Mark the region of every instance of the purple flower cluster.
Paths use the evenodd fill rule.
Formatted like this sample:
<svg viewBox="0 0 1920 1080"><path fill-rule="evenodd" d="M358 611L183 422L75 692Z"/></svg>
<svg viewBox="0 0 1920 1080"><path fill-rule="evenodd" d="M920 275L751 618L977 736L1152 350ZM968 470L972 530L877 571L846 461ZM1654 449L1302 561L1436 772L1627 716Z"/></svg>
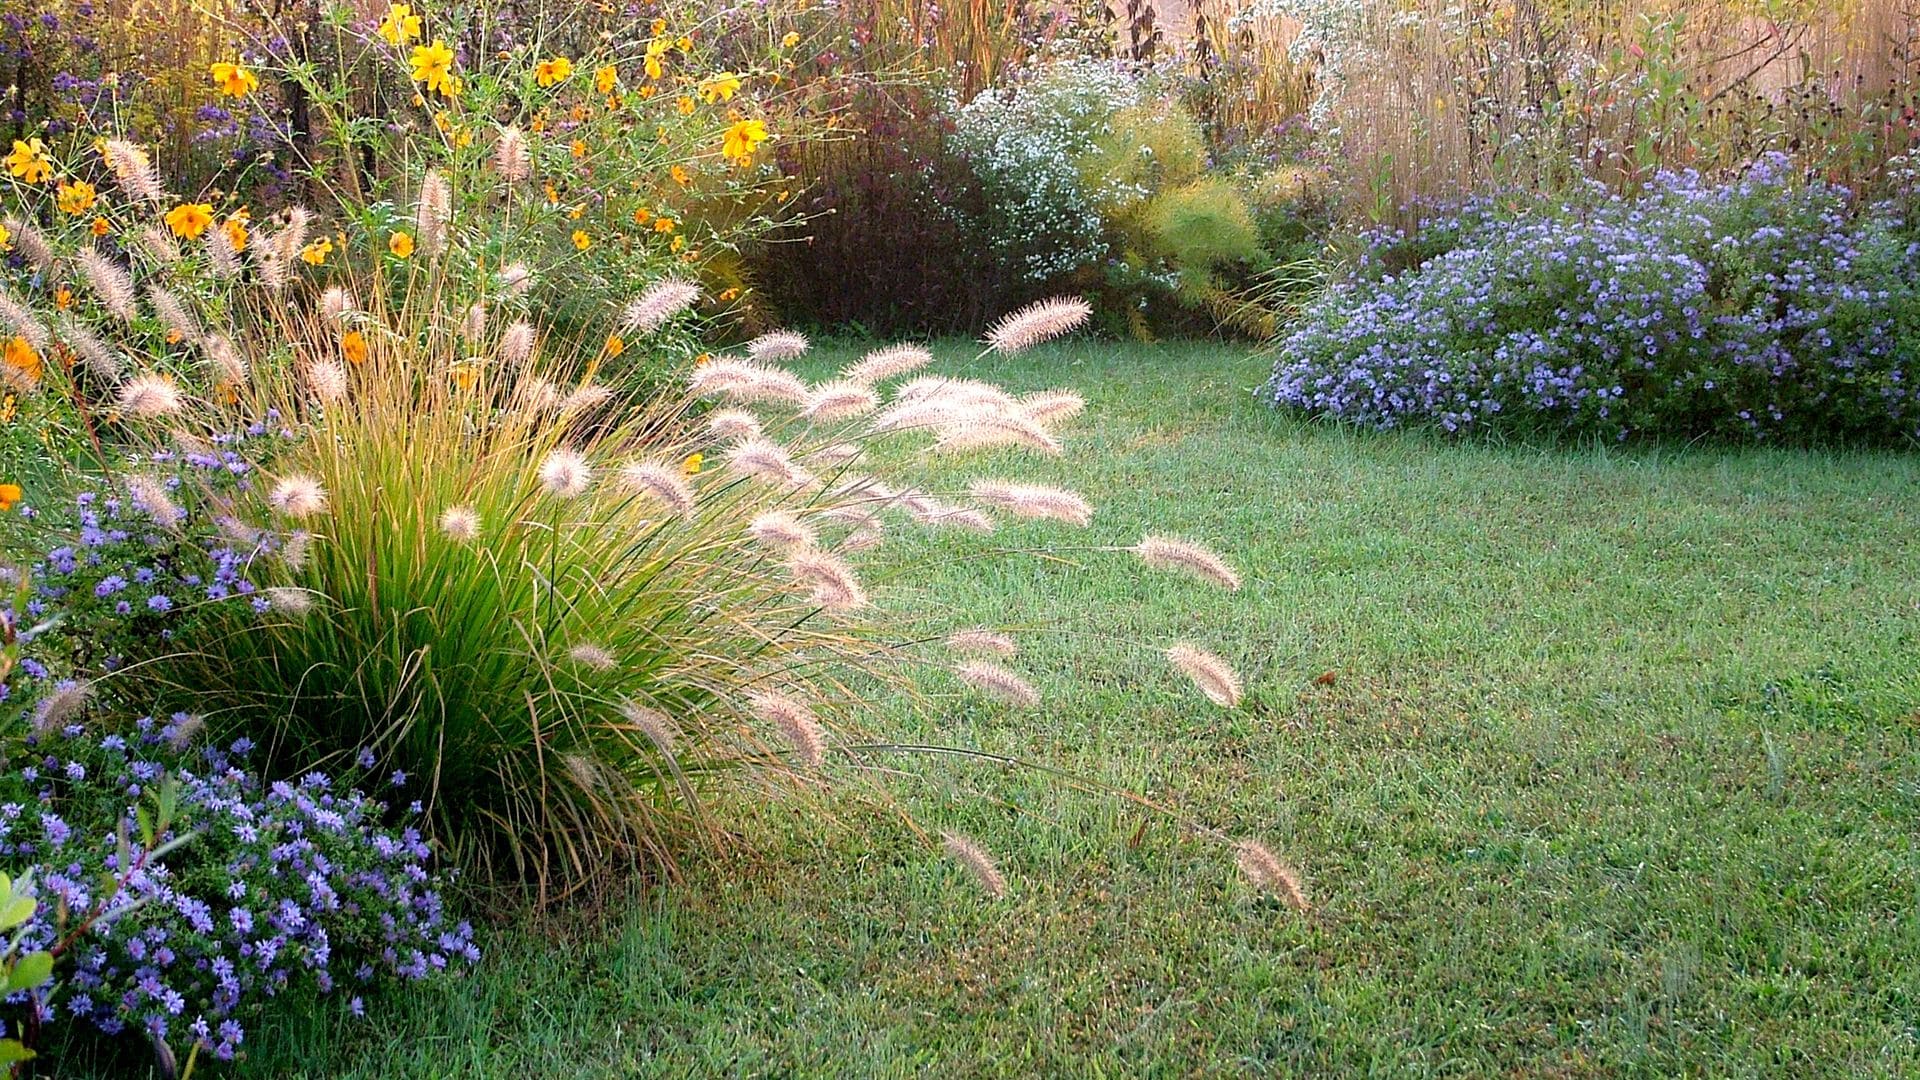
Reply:
<svg viewBox="0 0 1920 1080"><path fill-rule="evenodd" d="M1355 274L1319 299L1284 340L1267 393L1276 404L1382 428L1422 422L1452 433L1497 421L1622 438L1642 434L1789 440L1901 440L1920 434L1920 413L1910 372L1920 340L1915 285L1920 256L1908 217L1896 204L1863 205L1843 188L1799 181L1778 156L1763 159L1736 183L1708 184L1692 173L1663 173L1628 198L1589 188L1557 203L1509 196L1480 198L1411 232L1371 233Z"/></svg>
<svg viewBox="0 0 1920 1080"><path fill-rule="evenodd" d="M198 719L179 714L164 722L145 716L113 734L97 733L115 726L96 715L27 741L23 765L0 776L0 858L16 871L32 870L42 904L24 932L23 945L55 953L59 979L49 988L6 998L12 1008L36 1010L41 1025L81 1019L110 1034L132 1029L180 1048L195 1043L222 1060L237 1054L248 1018L264 1000L298 987L325 993L387 979L420 980L479 959L469 925L450 919L419 833L380 825L388 807L356 790L340 792L325 774L262 786L244 766L248 743L191 752Z"/></svg>

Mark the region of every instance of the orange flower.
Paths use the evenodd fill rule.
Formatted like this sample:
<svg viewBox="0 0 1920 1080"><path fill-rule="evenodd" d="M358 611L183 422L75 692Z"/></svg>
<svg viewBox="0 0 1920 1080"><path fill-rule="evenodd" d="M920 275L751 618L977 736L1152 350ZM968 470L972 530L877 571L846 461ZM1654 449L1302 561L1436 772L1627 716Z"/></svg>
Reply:
<svg viewBox="0 0 1920 1080"><path fill-rule="evenodd" d="M617 69L612 64L595 69L595 82L596 90L602 94L611 94L618 81Z"/></svg>
<svg viewBox="0 0 1920 1080"><path fill-rule="evenodd" d="M636 224L643 225L647 224L652 218L652 213L645 207L635 208L633 214L633 218Z"/></svg>
<svg viewBox="0 0 1920 1080"><path fill-rule="evenodd" d="M688 96L682 95L676 100L676 108L681 115L690 115L695 111L696 105L694 99Z"/></svg>
<svg viewBox="0 0 1920 1080"><path fill-rule="evenodd" d="M575 230L571 236L571 240L576 249L580 251L585 251L591 246L592 242L591 237L583 230Z"/></svg>
<svg viewBox="0 0 1920 1080"><path fill-rule="evenodd" d="M577 159L581 159L585 157L587 153L587 147L585 141L576 139L572 143L570 149L573 157Z"/></svg>
<svg viewBox="0 0 1920 1080"><path fill-rule="evenodd" d="M225 221L222 226L228 240L235 252L245 251L249 238L249 234L246 227L247 219L244 214L236 214Z"/></svg>
<svg viewBox="0 0 1920 1080"><path fill-rule="evenodd" d="M366 360L368 355L368 347L364 335L358 329L345 333L341 340L341 345L345 358L351 363L357 365L363 364Z"/></svg>
<svg viewBox="0 0 1920 1080"><path fill-rule="evenodd" d="M0 512L8 511L23 500L24 492L21 486L13 483L0 483Z"/></svg>
<svg viewBox="0 0 1920 1080"><path fill-rule="evenodd" d="M29 385L34 385L39 382L44 366L40 355L24 337L16 336L7 342L0 356L0 362L17 373Z"/></svg>
<svg viewBox="0 0 1920 1080"><path fill-rule="evenodd" d="M218 62L211 65L210 72L213 83L223 94L233 97L243 97L259 88L258 78L250 71L240 64L229 62Z"/></svg>
<svg viewBox="0 0 1920 1080"><path fill-rule="evenodd" d="M96 189L89 183L77 180L59 186L57 194L57 205L62 212L70 216L78 216L92 208L96 199Z"/></svg>
<svg viewBox="0 0 1920 1080"><path fill-rule="evenodd" d="M607 358L611 359L616 358L624 353L626 345L622 338L617 335L611 335L607 340L604 351Z"/></svg>
<svg viewBox="0 0 1920 1080"><path fill-rule="evenodd" d="M54 292L55 309L64 311L71 307L73 300L73 293L69 287L62 285Z"/></svg>
<svg viewBox="0 0 1920 1080"><path fill-rule="evenodd" d="M671 218L661 217L654 222L654 231L662 233L672 233L675 227L675 223Z"/></svg>
<svg viewBox="0 0 1920 1080"><path fill-rule="evenodd" d="M403 231L396 231L390 235L388 244L389 252L395 257L401 259L408 259L415 250L415 241L412 235Z"/></svg>
<svg viewBox="0 0 1920 1080"><path fill-rule="evenodd" d="M207 203L183 203L168 211L164 218L166 224L174 235L188 239L195 239L202 235L213 222L212 205Z"/></svg>
<svg viewBox="0 0 1920 1080"><path fill-rule="evenodd" d="M573 70L571 59L563 57L555 57L538 62L535 70L536 82L542 87L550 87L571 77Z"/></svg>
<svg viewBox="0 0 1920 1080"><path fill-rule="evenodd" d="M681 165L676 164L671 167L669 171L671 177L679 184L684 186L690 182L691 174L687 168Z"/></svg>
<svg viewBox="0 0 1920 1080"><path fill-rule="evenodd" d="M111 223L104 217L96 217L91 224L91 233L96 237L105 237L111 230Z"/></svg>

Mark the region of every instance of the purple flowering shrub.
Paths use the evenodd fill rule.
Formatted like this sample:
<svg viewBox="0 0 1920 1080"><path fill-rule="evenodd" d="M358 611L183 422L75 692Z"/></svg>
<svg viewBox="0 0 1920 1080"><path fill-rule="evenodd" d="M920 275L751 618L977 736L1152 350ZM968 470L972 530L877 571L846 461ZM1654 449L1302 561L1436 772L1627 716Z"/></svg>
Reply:
<svg viewBox="0 0 1920 1080"><path fill-rule="evenodd" d="M27 947L51 951L57 960L52 987L6 998L22 1029L31 1034L65 1022L84 1021L111 1035L131 1028L183 1052L194 1045L220 1059L232 1058L244 1041L247 1020L265 1000L293 989L352 993L381 979L419 980L478 959L470 926L450 917L418 831L385 826L386 804L314 772L296 782L261 783L246 767L248 741L194 750L199 720L179 713L166 722L144 716L117 733L98 714L26 740L0 778L0 860L33 874L41 903L23 938Z"/></svg>
<svg viewBox="0 0 1920 1080"><path fill-rule="evenodd" d="M1565 202L1484 197L1408 233L1370 233L1354 274L1318 300L1280 344L1278 363L1265 391L1275 403L1374 427L1429 424L1449 432L1500 424L1623 438L1633 435L1706 435L1776 441L1894 441L1920 434L1913 384L1920 330L1914 282L1920 259L1913 222L1899 201L1865 205L1844 189L1790 176L1783 158L1771 156L1735 183L1712 185L1691 174L1663 173L1629 198L1597 191Z"/></svg>

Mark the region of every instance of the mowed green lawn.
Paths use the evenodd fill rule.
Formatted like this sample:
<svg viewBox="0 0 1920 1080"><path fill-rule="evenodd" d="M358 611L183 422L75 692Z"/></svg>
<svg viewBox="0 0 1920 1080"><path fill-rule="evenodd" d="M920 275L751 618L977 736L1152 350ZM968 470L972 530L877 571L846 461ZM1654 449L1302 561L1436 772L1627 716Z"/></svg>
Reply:
<svg viewBox="0 0 1920 1080"><path fill-rule="evenodd" d="M372 998L367 1021L348 1022L335 1007L263 1023L243 1075L328 1077L857 1076L1888 1076L1920 1074L1920 459L1905 455L1511 446L1353 432L1276 415L1250 397L1265 365L1227 346L1071 344L1010 362L948 363L943 371L998 379L1019 390L1072 385L1090 399L1063 460L955 467L951 478L1012 472L1076 487L1099 505L1091 532L1025 525L986 539L895 531L867 572L876 592L946 628L985 623L1029 628L1018 663L1048 698L1031 713L949 695L928 715L899 711L874 723L885 734L1012 754L1150 795L1234 835L1260 836L1299 865L1316 908L1305 917L1249 891L1226 849L1114 797L1080 792L1039 772L928 758L893 758L899 802L924 829L961 828L1000 855L1012 895L992 903L889 809L846 796L823 823L801 802L762 798L728 820L744 843L552 942L521 929L492 930L483 971L450 989ZM1225 594L1083 545L1127 545L1149 530L1207 541L1239 565L1247 586ZM1156 648L1181 637L1211 646L1241 666L1250 694L1238 711L1216 709L1166 670ZM964 560L967 551L1080 544L1054 558Z"/></svg>

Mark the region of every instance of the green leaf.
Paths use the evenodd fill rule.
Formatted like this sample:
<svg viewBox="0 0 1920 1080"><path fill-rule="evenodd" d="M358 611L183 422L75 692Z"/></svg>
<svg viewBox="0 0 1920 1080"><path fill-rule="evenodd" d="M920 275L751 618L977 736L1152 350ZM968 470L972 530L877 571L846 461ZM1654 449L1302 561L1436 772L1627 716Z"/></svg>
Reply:
<svg viewBox="0 0 1920 1080"><path fill-rule="evenodd" d="M50 980L55 960L50 952L40 951L21 956L8 975L7 986L9 992L37 987Z"/></svg>
<svg viewBox="0 0 1920 1080"><path fill-rule="evenodd" d="M6 902L0 909L0 930L8 930L18 926L30 919L37 908L37 901L32 896L17 896Z"/></svg>
<svg viewBox="0 0 1920 1080"><path fill-rule="evenodd" d="M17 1039L0 1039L0 1065L10 1065L32 1060L36 1055L35 1051L27 1048Z"/></svg>

